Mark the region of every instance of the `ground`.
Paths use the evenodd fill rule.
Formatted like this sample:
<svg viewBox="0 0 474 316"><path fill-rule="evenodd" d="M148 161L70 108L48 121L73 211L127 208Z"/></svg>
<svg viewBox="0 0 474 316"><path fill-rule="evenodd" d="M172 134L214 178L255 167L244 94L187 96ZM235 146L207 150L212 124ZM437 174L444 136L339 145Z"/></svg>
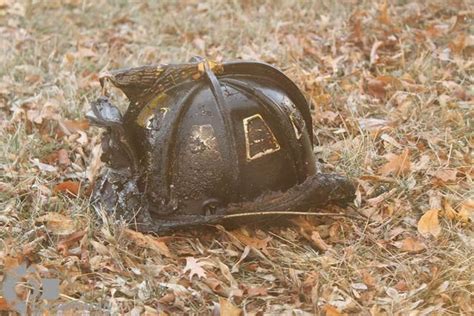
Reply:
<svg viewBox="0 0 474 316"><path fill-rule="evenodd" d="M469 1L417 1L219 1L154 1L132 4L123 1L7 1L0 2L0 240L0 284L21 262L31 266L37 275L59 279L60 296L48 301L53 305L76 302L76 308L130 315L206 314L221 315L321 314L332 315L350 314L381 315L473 314L473 169L472 165L473 131L474 69L473 6ZM89 204L90 187L100 172L100 129L89 127L84 118L91 102L101 94L97 76L101 71L152 63L186 62L195 54L219 61L239 59L261 60L276 65L298 84L312 103L317 158L321 169L353 176L359 188L353 205L343 210L332 207L319 211L343 212L349 216L300 217L281 227L271 223L229 230L217 225L156 236L138 234L104 213L100 222ZM16 289L19 300L34 302L35 294L18 283ZM12 309L7 288L0 289L0 311ZM125 109L128 103L116 90L112 98ZM31 286L34 276L30 275L23 282Z"/></svg>

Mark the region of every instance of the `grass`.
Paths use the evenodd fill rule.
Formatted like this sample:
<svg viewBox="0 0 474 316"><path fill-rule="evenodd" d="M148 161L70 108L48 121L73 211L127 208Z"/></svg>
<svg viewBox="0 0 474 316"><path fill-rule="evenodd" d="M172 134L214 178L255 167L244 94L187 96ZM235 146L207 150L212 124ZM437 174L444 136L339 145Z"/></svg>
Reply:
<svg viewBox="0 0 474 316"><path fill-rule="evenodd" d="M45 274L56 272L60 280L61 296L52 303L81 302L100 305L113 314L189 314L232 313L239 309L247 314L364 314L379 315L473 314L473 295L472 166L473 132L473 6L467 1L455 1L448 6L442 1L389 1L385 4L374 1L165 1L131 4L125 1L65 1L8 1L0 6L0 242L0 282L13 261L33 263ZM359 182L357 204L345 211L356 214L372 215L366 220L338 218L302 218L283 226L268 224L227 230L219 226L198 230L184 230L160 237L130 237L123 224L104 214L104 223L99 222L90 207L86 191L91 184L86 178L97 164L93 148L100 144L100 131L94 128L66 133L58 125L66 119L80 121L100 91L96 75L103 70L154 63L185 62L197 54L217 60L252 59L269 62L283 69L302 89L312 102L317 155L320 169L347 174ZM416 228L420 218L428 209L440 209L441 234L435 238L420 235ZM408 149L411 165L407 173L380 174L381 166ZM56 171L46 171L32 161L44 162L61 148L67 149L70 163L61 166L57 160L50 163ZM55 185L66 180L80 180L83 188L78 197L55 191ZM190 279L184 271L187 257L197 258L207 277ZM67 224L83 235L73 240L57 233ZM54 211L63 215L64 221L41 221L41 217ZM436 175L442 170L456 171L454 178L445 181ZM115 90L113 102L125 109L127 100ZM329 247L325 252L313 237L316 232ZM449 205L459 214L452 220L448 215ZM5 295L0 290L0 308Z"/></svg>

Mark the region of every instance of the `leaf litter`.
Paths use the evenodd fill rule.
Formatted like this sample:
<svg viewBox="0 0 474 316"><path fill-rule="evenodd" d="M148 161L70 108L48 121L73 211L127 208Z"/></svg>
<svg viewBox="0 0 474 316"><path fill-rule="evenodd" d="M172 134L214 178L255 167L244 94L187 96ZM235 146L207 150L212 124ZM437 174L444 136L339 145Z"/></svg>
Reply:
<svg viewBox="0 0 474 316"><path fill-rule="evenodd" d="M333 2L324 5L319 2L283 0L277 6L262 2L239 2L223 5L195 1L143 3L133 3L125 10L119 3L100 1L92 3L70 0L41 2L3 1L0 7L2 53L0 64L0 133L2 148L0 183L0 266L7 268L25 261L59 271L61 295L54 305L73 301L94 304L114 314L151 315L194 314L232 315L281 314L285 313L338 315L351 314L472 314L473 230L472 106L474 101L472 74L473 63L472 8L457 0L448 6L443 2ZM83 119L90 102L99 95L98 75L102 70L146 64L187 61L196 52L216 60L248 58L269 62L283 69L301 87L314 106L316 153L320 170L350 174L359 183L356 206L345 210L330 207L323 212L351 212L352 217L296 218L283 225L258 224L230 230L223 227L182 230L167 236L144 235L126 228L124 223L103 213L99 222L90 206L87 193L101 170L99 132ZM123 96L117 93L111 96L116 104L126 104ZM0 310L9 310L4 297L0 293Z"/></svg>

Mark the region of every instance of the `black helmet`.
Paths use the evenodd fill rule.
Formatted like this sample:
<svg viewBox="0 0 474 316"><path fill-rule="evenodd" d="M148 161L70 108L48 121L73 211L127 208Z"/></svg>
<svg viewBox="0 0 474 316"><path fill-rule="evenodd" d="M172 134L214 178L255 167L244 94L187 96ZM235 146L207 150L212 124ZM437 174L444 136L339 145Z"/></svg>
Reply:
<svg viewBox="0 0 474 316"><path fill-rule="evenodd" d="M211 222L244 212L285 211L301 211L333 201L349 200L354 196L354 186L346 178L335 175L317 174L313 155L312 122L308 102L294 83L280 71L267 64L255 62L232 62L219 64L200 58L195 58L188 64L148 66L114 71L101 76L102 87L107 80L124 92L130 100L130 105L124 116L104 96L92 105L92 111L88 115L91 122L107 129L103 139L103 159L107 164L107 170L95 190L95 197L110 210L115 210L129 218L134 216L140 230L157 231L163 228Z"/></svg>

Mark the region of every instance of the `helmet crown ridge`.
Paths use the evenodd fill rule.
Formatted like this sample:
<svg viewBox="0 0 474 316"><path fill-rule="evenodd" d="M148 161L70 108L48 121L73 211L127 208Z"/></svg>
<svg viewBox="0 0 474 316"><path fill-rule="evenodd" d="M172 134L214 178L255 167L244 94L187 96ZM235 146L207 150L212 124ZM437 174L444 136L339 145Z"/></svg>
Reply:
<svg viewBox="0 0 474 316"><path fill-rule="evenodd" d="M160 94L171 88L178 83L189 80L197 80L203 75L207 68L216 73L221 72L223 66L216 62L205 59L200 59L196 61L184 64L157 64L128 68L124 68L111 71L107 71L100 74L99 79L103 87L107 80L125 93L133 105L139 103L146 102L149 97Z"/></svg>

